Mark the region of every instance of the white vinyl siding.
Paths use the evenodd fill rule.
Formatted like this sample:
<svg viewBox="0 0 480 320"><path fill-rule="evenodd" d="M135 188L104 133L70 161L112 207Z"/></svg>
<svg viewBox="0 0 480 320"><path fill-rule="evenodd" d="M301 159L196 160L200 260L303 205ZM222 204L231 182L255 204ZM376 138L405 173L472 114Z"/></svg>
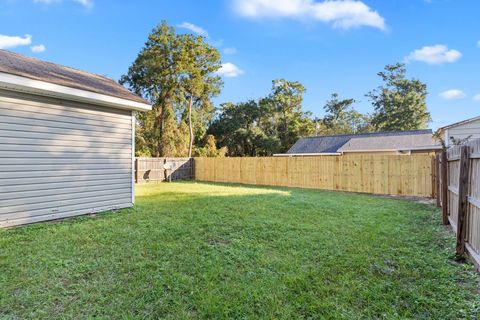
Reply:
<svg viewBox="0 0 480 320"><path fill-rule="evenodd" d="M451 144L450 138L453 137L457 140L461 140L469 138L470 140L475 139L480 139L480 119L478 120L469 122L456 126L446 129L447 140L447 144Z"/></svg>
<svg viewBox="0 0 480 320"><path fill-rule="evenodd" d="M25 94L16 94L0 90L0 226L9 226L132 206L133 199L132 172L132 154L133 124L131 111L70 102L51 98L42 98Z"/></svg>

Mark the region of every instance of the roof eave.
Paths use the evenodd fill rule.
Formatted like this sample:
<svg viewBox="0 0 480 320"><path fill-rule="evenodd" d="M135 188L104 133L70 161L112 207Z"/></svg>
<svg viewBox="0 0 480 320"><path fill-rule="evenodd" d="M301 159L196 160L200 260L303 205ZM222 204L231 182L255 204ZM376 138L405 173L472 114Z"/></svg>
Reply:
<svg viewBox="0 0 480 320"><path fill-rule="evenodd" d="M397 150L404 151L408 151L413 150L411 151L420 150L441 150L443 147L440 145L433 145L429 146L423 146L417 147L405 148L401 148Z"/></svg>
<svg viewBox="0 0 480 320"><path fill-rule="evenodd" d="M79 102L87 103L115 108L119 109L141 111L147 111L152 109L151 105L135 101L78 89L37 80L11 74L0 72L0 88L11 91L21 92L56 98Z"/></svg>
<svg viewBox="0 0 480 320"><path fill-rule="evenodd" d="M480 120L480 116L478 116L473 118L472 118L457 122L443 127L441 127L437 130L441 130L442 131L454 127L465 124L475 121Z"/></svg>
<svg viewBox="0 0 480 320"><path fill-rule="evenodd" d="M326 156L341 155L341 153L336 152L332 153L328 152L330 153L291 153L277 154L273 154L274 157L289 157L306 156Z"/></svg>
<svg viewBox="0 0 480 320"><path fill-rule="evenodd" d="M338 151L343 153L347 153L364 152L394 152L399 150L397 149L361 149L355 150L357 149L351 149L345 150L339 149Z"/></svg>
<svg viewBox="0 0 480 320"><path fill-rule="evenodd" d="M405 151L426 150L437 150L442 149L442 145L432 145L432 146L412 147L407 147L392 149L363 149L355 150L351 149L349 150L343 150L339 149L338 151L343 153L368 152L392 152Z"/></svg>

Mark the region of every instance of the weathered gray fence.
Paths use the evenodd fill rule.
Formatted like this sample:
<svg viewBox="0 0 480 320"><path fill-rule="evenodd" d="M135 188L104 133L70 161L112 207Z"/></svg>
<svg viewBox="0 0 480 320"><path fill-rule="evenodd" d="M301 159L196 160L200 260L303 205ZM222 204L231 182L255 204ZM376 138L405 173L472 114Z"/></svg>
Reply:
<svg viewBox="0 0 480 320"><path fill-rule="evenodd" d="M446 152L436 158L437 177L437 202L442 208L442 222L445 224L450 224L457 236L457 243L456 250L458 254L468 254L479 268L480 266L480 138L464 145L452 147Z"/></svg>
<svg viewBox="0 0 480 320"><path fill-rule="evenodd" d="M159 182L167 180L178 180L193 179L193 158L157 158L137 157L135 163L135 183L152 182ZM171 169L165 169L166 166Z"/></svg>

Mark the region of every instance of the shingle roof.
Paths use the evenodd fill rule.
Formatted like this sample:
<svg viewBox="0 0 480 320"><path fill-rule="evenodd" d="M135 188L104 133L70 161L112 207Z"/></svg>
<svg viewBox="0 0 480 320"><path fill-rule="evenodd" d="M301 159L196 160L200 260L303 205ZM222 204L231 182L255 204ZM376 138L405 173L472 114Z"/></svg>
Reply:
<svg viewBox="0 0 480 320"><path fill-rule="evenodd" d="M124 99L149 104L143 98L129 91L124 87L108 77L86 72L52 63L28 57L8 51L0 50L0 72L10 74L73 88L97 93Z"/></svg>
<svg viewBox="0 0 480 320"><path fill-rule="evenodd" d="M437 144L432 136L432 130L426 130L401 131L389 132L380 132L360 134L353 134L326 136L309 137L299 139L290 149L287 154L315 153L333 153L345 151L353 151L357 150L362 151L387 150L403 150L411 148L423 147Z"/></svg>
<svg viewBox="0 0 480 320"><path fill-rule="evenodd" d="M370 137L355 137L351 139L338 150L340 152L356 151L360 150L363 151L386 150L406 150L413 148L432 146L437 144L431 133L427 133L423 134L405 135Z"/></svg>

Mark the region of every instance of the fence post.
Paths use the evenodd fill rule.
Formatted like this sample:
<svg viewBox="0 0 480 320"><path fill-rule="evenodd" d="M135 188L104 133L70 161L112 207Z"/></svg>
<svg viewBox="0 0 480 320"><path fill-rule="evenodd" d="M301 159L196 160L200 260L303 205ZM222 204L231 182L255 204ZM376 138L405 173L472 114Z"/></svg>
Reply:
<svg viewBox="0 0 480 320"><path fill-rule="evenodd" d="M466 223L467 223L466 219L468 207L469 164L469 146L461 146L460 153L459 181L458 190L458 214L457 231L457 235L456 252L459 254L465 254L465 244L466 230L467 228Z"/></svg>
<svg viewBox="0 0 480 320"><path fill-rule="evenodd" d="M191 170L191 180L195 180L195 158L191 157L193 158L189 158L191 159L189 160L191 165L190 164Z"/></svg>
<svg viewBox="0 0 480 320"><path fill-rule="evenodd" d="M448 163L447 152L443 151L441 155L441 189L442 195L441 199L442 213L442 222L445 226L449 224L448 215L448 188L449 184L448 173Z"/></svg>
<svg viewBox="0 0 480 320"><path fill-rule="evenodd" d="M439 209L441 207L440 198L440 156L441 155L437 154L434 158L434 163L433 170L434 174L433 177L434 183L434 187L432 191L432 193L434 193L436 200L436 204Z"/></svg>
<svg viewBox="0 0 480 320"><path fill-rule="evenodd" d="M134 173L135 171L134 179L135 183L138 183L138 158L135 158L134 165Z"/></svg>

